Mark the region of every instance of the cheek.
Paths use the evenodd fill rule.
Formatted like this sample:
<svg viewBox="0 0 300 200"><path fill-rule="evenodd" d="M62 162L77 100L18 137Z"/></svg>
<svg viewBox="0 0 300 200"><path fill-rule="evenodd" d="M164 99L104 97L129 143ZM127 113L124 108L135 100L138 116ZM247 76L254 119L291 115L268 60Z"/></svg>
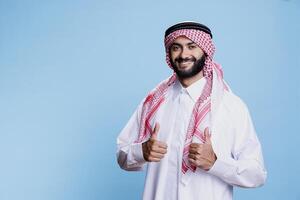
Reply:
<svg viewBox="0 0 300 200"><path fill-rule="evenodd" d="M205 53L201 50L202 51L198 53L198 58L201 58L204 54Z"/></svg>
<svg viewBox="0 0 300 200"><path fill-rule="evenodd" d="M195 58L197 59L201 58L204 54L204 51L202 49L198 48L194 49L193 49L192 53Z"/></svg>
<svg viewBox="0 0 300 200"><path fill-rule="evenodd" d="M200 53L201 54L194 54L194 56L197 60L201 59L204 54Z"/></svg>
<svg viewBox="0 0 300 200"><path fill-rule="evenodd" d="M170 53L170 58L174 63L175 61L175 60L178 56L178 54L174 53Z"/></svg>

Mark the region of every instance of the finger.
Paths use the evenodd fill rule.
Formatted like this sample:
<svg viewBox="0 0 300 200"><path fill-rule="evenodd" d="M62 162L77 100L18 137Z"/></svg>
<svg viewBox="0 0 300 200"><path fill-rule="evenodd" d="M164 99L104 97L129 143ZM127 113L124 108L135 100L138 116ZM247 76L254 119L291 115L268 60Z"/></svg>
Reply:
<svg viewBox="0 0 300 200"><path fill-rule="evenodd" d="M204 136L206 145L207 144L211 144L211 136L210 131L208 127L206 127L204 131Z"/></svg>
<svg viewBox="0 0 300 200"><path fill-rule="evenodd" d="M154 156L149 156L149 159L148 160L152 162L158 162L163 158L152 157Z"/></svg>
<svg viewBox="0 0 300 200"><path fill-rule="evenodd" d="M167 153L167 149L158 147L153 147L152 150L154 152L162 154L166 154Z"/></svg>
<svg viewBox="0 0 300 200"><path fill-rule="evenodd" d="M194 166L198 166L197 161L195 159L191 158L187 159L189 160L190 164Z"/></svg>
<svg viewBox="0 0 300 200"><path fill-rule="evenodd" d="M156 145L161 148L166 149L167 149L168 146L167 145L165 142L157 141L156 140Z"/></svg>
<svg viewBox="0 0 300 200"><path fill-rule="evenodd" d="M196 154L190 153L188 156L188 158L190 158L194 160L197 160L198 158Z"/></svg>
<svg viewBox="0 0 300 200"><path fill-rule="evenodd" d="M153 130L151 136L152 139L157 139L158 132L160 128L160 126L158 122L156 122Z"/></svg>
<svg viewBox="0 0 300 200"><path fill-rule="evenodd" d="M162 153L152 152L151 151L150 156L153 158L157 158L162 159L163 158L165 154Z"/></svg>
<svg viewBox="0 0 300 200"><path fill-rule="evenodd" d="M192 146L192 148L196 148L200 145L202 144L196 143L191 143L190 145L190 149Z"/></svg>
<svg viewBox="0 0 300 200"><path fill-rule="evenodd" d="M150 140L152 141L151 146L156 148L157 147L165 149L167 149L168 146L167 145L165 142L162 142L152 138Z"/></svg>
<svg viewBox="0 0 300 200"><path fill-rule="evenodd" d="M201 154L201 149L197 148L190 148L189 151L189 153L194 154Z"/></svg>
<svg viewBox="0 0 300 200"><path fill-rule="evenodd" d="M199 144L195 147L193 146L189 148L189 152L192 153L196 153L200 154L203 148L203 144Z"/></svg>

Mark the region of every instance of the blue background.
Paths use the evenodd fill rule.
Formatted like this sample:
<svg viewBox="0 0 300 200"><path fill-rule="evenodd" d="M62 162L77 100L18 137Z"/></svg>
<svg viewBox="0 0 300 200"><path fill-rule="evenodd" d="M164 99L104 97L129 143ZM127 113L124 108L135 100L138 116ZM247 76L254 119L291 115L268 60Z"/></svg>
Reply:
<svg viewBox="0 0 300 200"><path fill-rule="evenodd" d="M204 23L212 29L217 50L215 60L222 64L226 79L233 91L241 97L248 105L260 139L262 144L268 176L265 186L257 189L235 189L235 199L251 200L256 199L281 199L300 200L299 180L300 164L298 149L300 144L299 110L300 94L299 86L300 50L300 0L244 0L212 1L186 0L142 1L138 0L124 1L69 0L33 1L0 0L0 200L83 200L106 199L140 199L143 190L144 172L125 172L120 169L116 161L116 138L138 104L151 88L171 73L164 60L163 33L168 26L183 20L193 20Z"/></svg>

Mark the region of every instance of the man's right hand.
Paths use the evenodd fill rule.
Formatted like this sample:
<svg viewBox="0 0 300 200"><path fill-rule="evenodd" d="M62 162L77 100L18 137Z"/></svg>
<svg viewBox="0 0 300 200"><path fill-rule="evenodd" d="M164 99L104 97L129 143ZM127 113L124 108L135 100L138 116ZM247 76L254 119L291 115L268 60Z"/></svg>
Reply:
<svg viewBox="0 0 300 200"><path fill-rule="evenodd" d="M163 142L157 140L157 136L159 129L160 128L159 123L156 123L151 135L151 136L148 141L144 142L142 145L144 159L149 162L159 162L164 156L167 152L167 144Z"/></svg>

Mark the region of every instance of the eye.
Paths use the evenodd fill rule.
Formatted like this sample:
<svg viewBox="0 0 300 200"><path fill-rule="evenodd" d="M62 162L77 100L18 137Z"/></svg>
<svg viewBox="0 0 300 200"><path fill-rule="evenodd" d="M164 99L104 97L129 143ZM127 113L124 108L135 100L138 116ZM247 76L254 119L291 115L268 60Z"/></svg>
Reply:
<svg viewBox="0 0 300 200"><path fill-rule="evenodd" d="M179 46L175 45L174 45L171 47L171 51L175 51L179 50Z"/></svg>
<svg viewBox="0 0 300 200"><path fill-rule="evenodd" d="M196 45L190 45L187 47L191 50L196 48Z"/></svg>

